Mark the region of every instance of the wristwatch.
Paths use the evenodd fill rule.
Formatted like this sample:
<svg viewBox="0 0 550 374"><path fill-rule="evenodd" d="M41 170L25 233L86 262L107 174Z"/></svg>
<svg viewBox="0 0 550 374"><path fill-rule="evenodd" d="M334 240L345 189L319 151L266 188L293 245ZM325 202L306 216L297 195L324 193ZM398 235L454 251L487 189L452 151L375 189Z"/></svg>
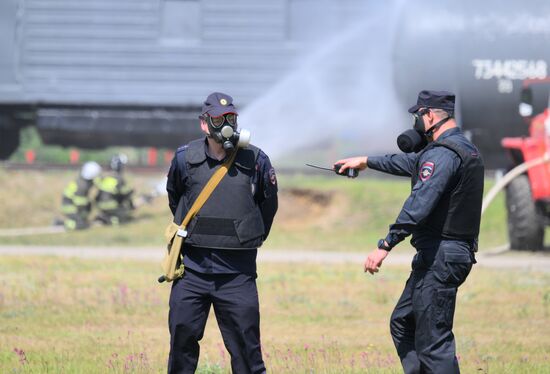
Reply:
<svg viewBox="0 0 550 374"><path fill-rule="evenodd" d="M385 239L380 239L377 246L378 248L384 250L389 251L393 248L386 244Z"/></svg>

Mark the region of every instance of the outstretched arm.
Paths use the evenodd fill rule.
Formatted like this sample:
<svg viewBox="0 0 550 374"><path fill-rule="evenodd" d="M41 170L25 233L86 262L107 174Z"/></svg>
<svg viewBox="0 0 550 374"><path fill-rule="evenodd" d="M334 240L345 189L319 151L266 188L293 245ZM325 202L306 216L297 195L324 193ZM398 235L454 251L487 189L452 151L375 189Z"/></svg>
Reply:
<svg viewBox="0 0 550 374"><path fill-rule="evenodd" d="M368 168L390 174L400 176L411 176L416 160L417 154L392 154L391 155L379 156L368 156L356 157L338 160L333 164L341 164L340 173L344 173L347 169L351 168L361 170Z"/></svg>
<svg viewBox="0 0 550 374"><path fill-rule="evenodd" d="M390 174L398 176L403 176L410 177L413 172L417 158L417 154L408 154L403 153L399 154L392 154L381 156L369 157L367 166L371 169Z"/></svg>
<svg viewBox="0 0 550 374"><path fill-rule="evenodd" d="M419 178L417 182L413 187L410 195L405 202L394 224L390 225L389 232L384 240L388 250L377 249L369 255L365 264L365 271L372 273L377 272L383 261L387 255L388 251L414 232L420 224L426 220L436 206L444 192L456 183L457 173L461 163L460 158L450 150L443 150L443 152L434 152L433 150L424 153L420 162Z"/></svg>

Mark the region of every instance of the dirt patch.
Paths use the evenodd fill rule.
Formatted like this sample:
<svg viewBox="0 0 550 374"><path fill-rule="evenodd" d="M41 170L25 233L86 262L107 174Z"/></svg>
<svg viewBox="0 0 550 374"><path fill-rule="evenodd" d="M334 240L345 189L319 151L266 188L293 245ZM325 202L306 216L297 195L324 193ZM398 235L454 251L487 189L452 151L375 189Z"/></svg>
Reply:
<svg viewBox="0 0 550 374"><path fill-rule="evenodd" d="M343 196L335 191L323 191L299 188L288 188L279 191L279 209L276 217L277 225L285 229L299 230L310 227L315 227L324 228L329 226L334 222L340 219L344 213L347 205L347 199Z"/></svg>

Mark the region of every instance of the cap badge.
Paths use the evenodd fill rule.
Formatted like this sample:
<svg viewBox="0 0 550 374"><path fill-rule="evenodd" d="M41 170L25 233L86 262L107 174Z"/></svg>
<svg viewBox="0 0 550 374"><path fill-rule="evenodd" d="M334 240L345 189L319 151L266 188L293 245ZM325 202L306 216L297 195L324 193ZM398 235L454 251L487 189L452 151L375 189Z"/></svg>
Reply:
<svg viewBox="0 0 550 374"><path fill-rule="evenodd" d="M220 99L220 104L224 106L228 104L227 100L225 98L221 98L223 99Z"/></svg>

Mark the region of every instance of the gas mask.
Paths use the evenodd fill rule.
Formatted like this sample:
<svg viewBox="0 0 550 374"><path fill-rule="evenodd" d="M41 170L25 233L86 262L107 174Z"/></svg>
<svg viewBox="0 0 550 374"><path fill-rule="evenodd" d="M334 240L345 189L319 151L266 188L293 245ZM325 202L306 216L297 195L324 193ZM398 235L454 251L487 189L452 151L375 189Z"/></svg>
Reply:
<svg viewBox="0 0 550 374"><path fill-rule="evenodd" d="M211 138L213 138L216 142L221 144L226 152L231 152L236 148L245 148L250 142L250 131L243 129L237 132L237 115L234 113L228 113L218 117L205 116Z"/></svg>
<svg viewBox="0 0 550 374"><path fill-rule="evenodd" d="M414 123L413 128L405 131L397 137L397 144L399 149L405 153L410 153L412 152L417 153L427 146L428 142L428 139L432 137L434 132L446 122L452 118L451 116L445 118L436 123L433 127L426 131L426 125L422 116L429 112L429 109L422 109L412 114Z"/></svg>

